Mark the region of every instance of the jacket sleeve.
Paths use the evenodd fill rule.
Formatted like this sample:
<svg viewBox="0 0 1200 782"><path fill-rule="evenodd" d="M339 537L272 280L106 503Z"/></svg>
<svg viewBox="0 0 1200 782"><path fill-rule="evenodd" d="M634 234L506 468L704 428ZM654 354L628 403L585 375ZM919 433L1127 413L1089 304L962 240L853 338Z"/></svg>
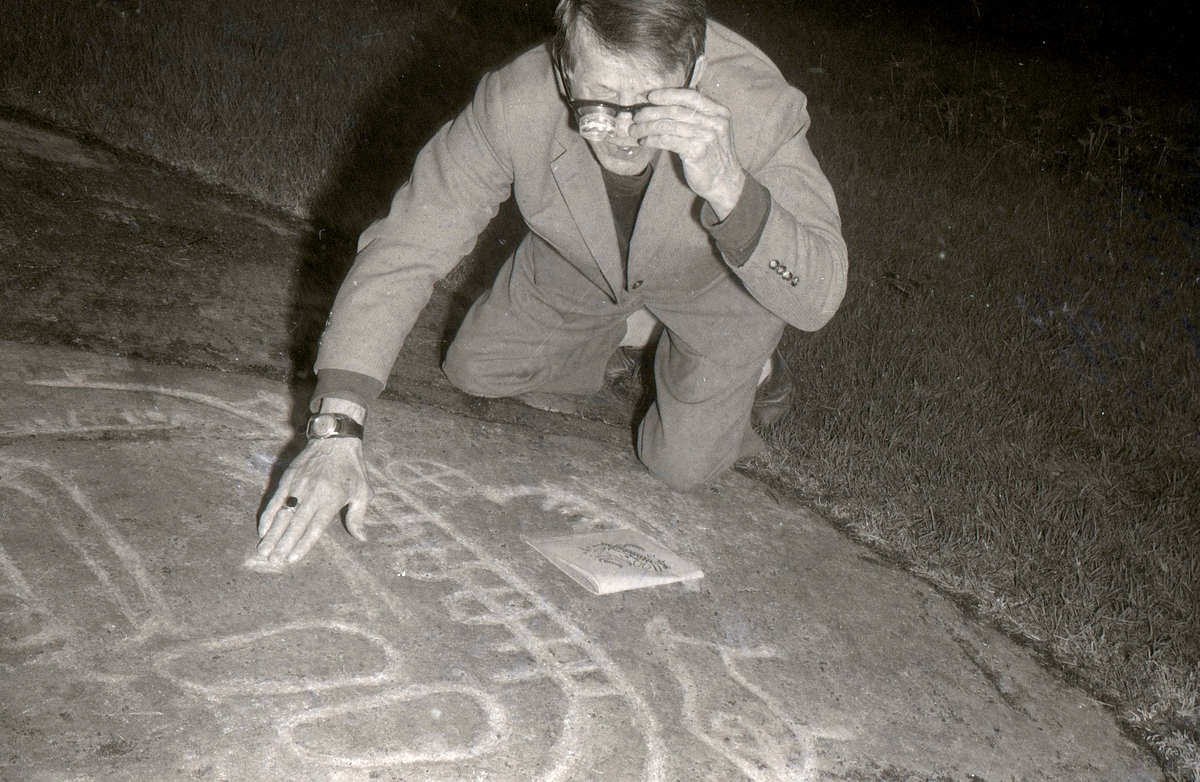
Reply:
<svg viewBox="0 0 1200 782"><path fill-rule="evenodd" d="M803 94L787 85L776 96L743 163L748 173L769 192L769 213L750 258L722 252L727 264L759 303L791 325L806 331L817 331L831 319L845 295L847 272L847 249L841 234L841 223L833 191L811 151L806 136L810 122ZM701 219L709 228L716 223L715 213L705 204Z"/></svg>
<svg viewBox="0 0 1200 782"><path fill-rule="evenodd" d="M511 192L514 171L507 146L502 73L491 73L482 78L472 101L455 119L444 125L418 155L409 181L395 194L388 215L367 228L360 238L355 262L340 288L321 340L315 370L338 369L365 375L384 384L407 335L430 297L434 283L443 277L471 251L477 239Z"/></svg>

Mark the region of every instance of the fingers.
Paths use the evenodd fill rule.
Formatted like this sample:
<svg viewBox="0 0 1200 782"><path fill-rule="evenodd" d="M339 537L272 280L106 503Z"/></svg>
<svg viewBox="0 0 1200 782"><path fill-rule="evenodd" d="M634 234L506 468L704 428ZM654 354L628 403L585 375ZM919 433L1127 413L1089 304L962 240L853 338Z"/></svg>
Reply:
<svg viewBox="0 0 1200 782"><path fill-rule="evenodd" d="M365 519L367 509L375 494L370 486L365 464L362 464L363 480L356 489L346 511L346 527L348 532L359 541L366 542Z"/></svg>
<svg viewBox="0 0 1200 782"><path fill-rule="evenodd" d="M278 564L284 561L295 562L311 549L323 533L337 511L315 502L306 506L302 503L294 510L285 509L278 514L276 523L271 531L259 544L258 550L259 556L266 556L269 562Z"/></svg>
<svg viewBox="0 0 1200 782"><path fill-rule="evenodd" d="M301 493L298 488L293 486L290 473L286 472L271 499L260 515L258 521L258 534L261 539L265 539L272 530L279 524L286 528L293 519L300 502L297 494Z"/></svg>
<svg viewBox="0 0 1200 782"><path fill-rule="evenodd" d="M656 97L661 95L676 96L680 102L648 107L638 112L628 131L630 137L638 139L641 144L674 152L687 159L695 160L714 152L727 156L732 152L732 139L730 115L726 108L692 91L682 90L652 91L651 96Z"/></svg>
<svg viewBox="0 0 1200 782"><path fill-rule="evenodd" d="M280 561L284 559L289 563L293 563L304 557L320 539L333 517L328 514L314 515L301 530L297 530L296 539L290 541L292 530L281 540L281 545L269 556L269 561Z"/></svg>
<svg viewBox="0 0 1200 782"><path fill-rule="evenodd" d="M686 160L696 159L722 143L717 134L704 129L686 125L665 125L663 120L654 123L654 130L639 136L639 144L674 152ZM638 135L631 131L631 136Z"/></svg>
<svg viewBox="0 0 1200 782"><path fill-rule="evenodd" d="M349 506L346 513L346 526L347 530L353 537L361 542L366 542L365 524L366 504L359 502L352 502Z"/></svg>
<svg viewBox="0 0 1200 782"><path fill-rule="evenodd" d="M694 90L671 89L650 91L646 99L653 104L642 109L635 115L635 124L648 123L663 119L687 122L695 122L728 121L732 113L724 106Z"/></svg>
<svg viewBox="0 0 1200 782"><path fill-rule="evenodd" d="M331 512L316 500L299 501L294 506L287 504L284 500L276 501L280 496L289 496L282 486L271 504L277 504L277 508L257 548L258 555L266 557L270 563L278 564L286 559L290 562L295 561L310 549L323 532L330 520L321 521L321 516L332 516L336 511ZM299 542L309 537L310 532L316 534L298 556L292 556Z"/></svg>
<svg viewBox="0 0 1200 782"><path fill-rule="evenodd" d="M311 512L305 512L292 518L284 533L275 543L268 557L268 561L275 563L282 562L292 551L298 541L307 531L315 514Z"/></svg>
<svg viewBox="0 0 1200 782"><path fill-rule="evenodd" d="M286 499L290 494L286 486L280 485L271 499L260 515L258 521L258 533L260 538L264 537L272 528L274 524L276 516L280 510L284 508Z"/></svg>
<svg viewBox="0 0 1200 782"><path fill-rule="evenodd" d="M662 136L704 140L709 145L720 147L730 145L729 124L721 119L706 118L702 121L661 117L656 119L641 120L631 125L628 132L630 137L640 139Z"/></svg>
<svg viewBox="0 0 1200 782"><path fill-rule="evenodd" d="M257 548L258 556L266 558L271 564L293 563L304 557L316 544L327 528L346 506L350 505L347 526L353 536L365 541L365 513L373 495L370 487L360 441L347 439L334 441L312 441L284 474L275 493L259 518L258 527L261 539Z"/></svg>
<svg viewBox="0 0 1200 782"><path fill-rule="evenodd" d="M273 498L272 500L263 511L260 515L257 521L257 533L261 540L272 528L274 523L274 517L280 506L277 506Z"/></svg>
<svg viewBox="0 0 1200 782"><path fill-rule="evenodd" d="M646 97L653 104L638 111L626 132L641 145L665 150L677 154L683 163L685 177L690 188L708 203L721 220L736 206L745 182L745 176L735 150L732 117L730 110L697 90L685 89L652 90Z"/></svg>
<svg viewBox="0 0 1200 782"><path fill-rule="evenodd" d="M687 127L671 127L669 132L653 132L639 137L639 144L676 153L684 163L689 183L693 185L718 177L722 172L731 171L736 168L734 155L728 144L715 132Z"/></svg>
<svg viewBox="0 0 1200 782"><path fill-rule="evenodd" d="M700 90L687 88L670 88L655 90L648 93L646 100L657 107L670 106L677 106L707 114L719 114L723 112L728 114L728 110L722 105L704 95Z"/></svg>
<svg viewBox="0 0 1200 782"><path fill-rule="evenodd" d="M273 553L282 538L298 521L295 517L295 511L287 510L277 510L262 537L257 548L257 553L261 556L267 556Z"/></svg>

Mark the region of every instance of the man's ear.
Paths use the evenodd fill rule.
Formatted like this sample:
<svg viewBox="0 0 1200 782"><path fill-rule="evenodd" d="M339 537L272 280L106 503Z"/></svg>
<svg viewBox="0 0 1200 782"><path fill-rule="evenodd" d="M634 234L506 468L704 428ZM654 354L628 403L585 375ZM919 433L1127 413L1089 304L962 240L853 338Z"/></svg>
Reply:
<svg viewBox="0 0 1200 782"><path fill-rule="evenodd" d="M694 89L699 83L705 70L707 62L707 58L706 54L702 53L697 58L694 66L692 70L692 77L687 87Z"/></svg>

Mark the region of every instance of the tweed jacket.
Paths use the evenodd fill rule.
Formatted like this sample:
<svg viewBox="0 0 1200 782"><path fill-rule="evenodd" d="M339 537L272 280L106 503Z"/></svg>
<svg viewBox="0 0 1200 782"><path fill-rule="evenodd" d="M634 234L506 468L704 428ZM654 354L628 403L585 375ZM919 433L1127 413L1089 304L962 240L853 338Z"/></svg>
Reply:
<svg viewBox="0 0 1200 782"><path fill-rule="evenodd" d="M765 227L751 257L738 267L723 258L706 227L717 221L710 208L687 187L679 157L664 152L655 167L630 244L627 268L623 268L611 211L598 162L575 129L554 78L548 44L539 45L481 79L472 102L437 133L418 155L410 179L395 195L388 214L361 235L357 258L340 290L321 342L315 369L347 370L385 382L406 336L431 295L433 285L466 256L501 204L513 194L529 231L515 251L512 262L524 266L537 286L564 300L603 297L617 305L668 300L675 305L728 275L736 275L745 291L778 318L802 330L818 330L833 316L845 292L847 261L834 194L807 143L806 97L788 84L765 55L739 35L710 20L706 46L708 62L697 88L732 111L735 151L746 172L769 190L771 203Z"/></svg>

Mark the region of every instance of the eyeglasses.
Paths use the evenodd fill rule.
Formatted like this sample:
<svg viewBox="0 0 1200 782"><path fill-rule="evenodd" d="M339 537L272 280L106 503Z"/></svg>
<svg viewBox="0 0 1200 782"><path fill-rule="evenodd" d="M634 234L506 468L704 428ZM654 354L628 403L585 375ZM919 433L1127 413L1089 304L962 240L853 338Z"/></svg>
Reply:
<svg viewBox="0 0 1200 782"><path fill-rule="evenodd" d="M623 114L635 115L638 111L656 104L646 102L630 105L625 105L596 100L575 99L572 95L569 79L557 51L553 60L567 103L575 115L579 133L586 139L593 141L604 141L612 139L616 134L618 117ZM684 88L690 86L695 70L695 62L693 62L686 78Z"/></svg>
<svg viewBox="0 0 1200 782"><path fill-rule="evenodd" d="M584 138L593 141L609 140L615 136L618 116L628 113L631 117L643 108L655 105L651 103L642 103L629 106L591 100L575 100L568 97L568 103L576 116L579 132Z"/></svg>

